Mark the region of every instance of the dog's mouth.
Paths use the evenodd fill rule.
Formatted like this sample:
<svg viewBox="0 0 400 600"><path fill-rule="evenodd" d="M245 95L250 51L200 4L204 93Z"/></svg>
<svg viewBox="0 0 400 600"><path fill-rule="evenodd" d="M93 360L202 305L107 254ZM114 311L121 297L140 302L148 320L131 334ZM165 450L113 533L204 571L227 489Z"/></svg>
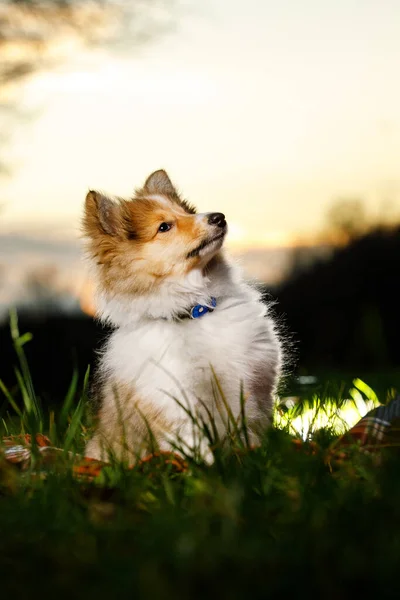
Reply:
<svg viewBox="0 0 400 600"><path fill-rule="evenodd" d="M186 258L188 259L193 258L199 256L202 251L209 246L215 243L224 238L227 231L225 227L224 230L219 233L211 238L206 239L202 241L199 245L188 253Z"/></svg>

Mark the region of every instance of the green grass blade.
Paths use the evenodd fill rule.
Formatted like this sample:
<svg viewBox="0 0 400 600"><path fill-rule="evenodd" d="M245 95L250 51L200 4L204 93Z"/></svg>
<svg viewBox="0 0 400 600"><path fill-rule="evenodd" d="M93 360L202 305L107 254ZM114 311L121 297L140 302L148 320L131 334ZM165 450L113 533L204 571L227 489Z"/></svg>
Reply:
<svg viewBox="0 0 400 600"><path fill-rule="evenodd" d="M22 418L22 412L16 403L14 399L2 380L0 378L0 389L4 395L7 401L19 417Z"/></svg>
<svg viewBox="0 0 400 600"><path fill-rule="evenodd" d="M66 452L70 450L73 445L76 446L78 445L77 435L79 430L81 429L81 425L84 413L85 405L81 398L71 418L68 430L67 431L64 442L64 449Z"/></svg>
<svg viewBox="0 0 400 600"><path fill-rule="evenodd" d="M74 400L75 400L78 382L78 371L75 369L73 372L73 374L70 385L64 400L60 414L59 423L61 429L66 425L68 418L70 412L73 405Z"/></svg>

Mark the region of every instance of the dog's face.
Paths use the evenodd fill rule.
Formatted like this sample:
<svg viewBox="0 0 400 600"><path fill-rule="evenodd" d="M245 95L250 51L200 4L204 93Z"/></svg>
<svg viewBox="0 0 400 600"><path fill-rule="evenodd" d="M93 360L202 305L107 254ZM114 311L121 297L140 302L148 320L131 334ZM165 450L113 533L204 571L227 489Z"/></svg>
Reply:
<svg viewBox="0 0 400 600"><path fill-rule="evenodd" d="M209 213L197 214L194 208L181 199L164 171L155 171L147 180L143 188L138 191L132 200L115 202L97 192L90 191L86 198L83 226L85 235L89 240L89 252L99 267L102 286L115 293L145 293L167 279L179 279L195 268L204 268L220 249L227 231L226 219L222 213Z"/></svg>

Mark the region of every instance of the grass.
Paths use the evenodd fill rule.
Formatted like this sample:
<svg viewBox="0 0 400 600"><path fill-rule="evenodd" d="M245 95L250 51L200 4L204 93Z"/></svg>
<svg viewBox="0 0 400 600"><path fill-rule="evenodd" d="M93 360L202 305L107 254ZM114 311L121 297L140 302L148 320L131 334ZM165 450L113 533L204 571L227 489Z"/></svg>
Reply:
<svg viewBox="0 0 400 600"><path fill-rule="evenodd" d="M286 398L276 409L276 426L267 432L260 448L250 451L232 438L227 447L216 449L213 466L190 460L188 472L178 473L167 465L159 469L154 462L129 471L116 464L110 467L99 482L88 483L73 479L69 454L61 455L56 468L49 468L45 479L39 475L35 459L30 469L22 472L0 459L0 583L5 598L20 598L39 594L75 598L222 599L302 597L313 598L353 598L363 584L366 596L392 597L397 587L400 540L400 458L394 446L376 456L350 447L346 461L338 462L331 456L330 445L344 427L348 409L364 412L379 400L364 381L354 379L349 390L322 383L319 388L306 388L297 404ZM83 389L78 389L78 375L74 374L62 408L43 411L22 351L30 336L19 334L17 318L13 314L11 328L18 359L16 377L21 392L16 399L3 387L2 434L44 432L61 448L79 453L91 431L86 409L87 375ZM292 443L294 435L306 440L300 445Z"/></svg>

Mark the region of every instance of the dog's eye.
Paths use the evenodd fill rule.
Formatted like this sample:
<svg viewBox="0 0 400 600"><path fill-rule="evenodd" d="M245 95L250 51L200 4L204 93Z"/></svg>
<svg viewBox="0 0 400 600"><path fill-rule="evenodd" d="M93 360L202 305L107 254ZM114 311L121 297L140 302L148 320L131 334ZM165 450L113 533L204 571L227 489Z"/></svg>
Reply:
<svg viewBox="0 0 400 600"><path fill-rule="evenodd" d="M161 223L158 229L159 232L165 232L171 229L171 224L169 224L165 222L164 222L162 223Z"/></svg>

